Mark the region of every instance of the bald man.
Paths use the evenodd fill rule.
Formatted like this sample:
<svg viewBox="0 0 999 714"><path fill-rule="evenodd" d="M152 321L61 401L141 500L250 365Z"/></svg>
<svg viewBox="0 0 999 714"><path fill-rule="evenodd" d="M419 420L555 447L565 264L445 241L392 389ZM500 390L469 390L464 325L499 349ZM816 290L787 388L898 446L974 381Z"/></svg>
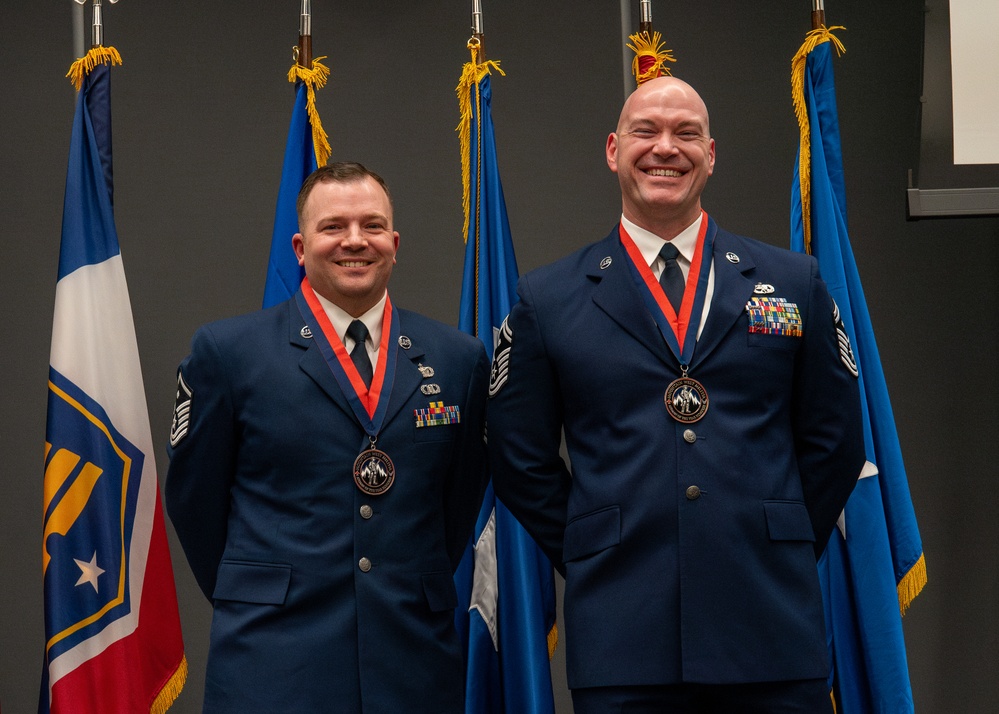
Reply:
<svg viewBox="0 0 999 714"><path fill-rule="evenodd" d="M805 713L832 711L826 677L829 670L816 557L822 550L865 462L856 369L842 322L813 259L719 229L701 206L701 194L716 165L706 106L693 87L668 76L646 82L628 98L605 147L608 166L620 179L623 215L605 239L523 277L494 358L488 410L490 457L496 493L539 543L565 578L564 614L568 680L576 714L615 712ZM570 464L559 455L563 433Z"/></svg>

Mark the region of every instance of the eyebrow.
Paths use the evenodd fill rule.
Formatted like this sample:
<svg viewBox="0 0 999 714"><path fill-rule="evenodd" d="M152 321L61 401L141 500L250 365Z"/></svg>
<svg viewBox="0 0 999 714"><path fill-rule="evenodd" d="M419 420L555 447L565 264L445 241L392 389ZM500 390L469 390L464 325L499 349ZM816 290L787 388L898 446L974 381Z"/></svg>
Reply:
<svg viewBox="0 0 999 714"><path fill-rule="evenodd" d="M373 220L377 220L385 222L389 222L388 215L377 212L356 217L359 222L368 222ZM317 217L317 222L334 221L344 222L352 220L350 217L338 214L328 214Z"/></svg>

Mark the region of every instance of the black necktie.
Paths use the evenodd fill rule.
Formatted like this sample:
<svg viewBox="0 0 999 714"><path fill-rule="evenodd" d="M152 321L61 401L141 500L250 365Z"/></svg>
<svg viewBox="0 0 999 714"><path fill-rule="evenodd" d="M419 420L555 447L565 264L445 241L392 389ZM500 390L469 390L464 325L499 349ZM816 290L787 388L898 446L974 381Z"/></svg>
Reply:
<svg viewBox="0 0 999 714"><path fill-rule="evenodd" d="M683 298L685 286L683 275L677 261L679 251L672 243L667 242L660 251L659 255L666 262L659 281L665 294L677 313L679 313Z"/></svg>
<svg viewBox="0 0 999 714"><path fill-rule="evenodd" d="M367 352L365 344L368 334L368 330L362 321L356 319L351 322L346 331L346 335L354 340L355 344L350 353L350 357L366 386L370 386L373 374L371 362Z"/></svg>

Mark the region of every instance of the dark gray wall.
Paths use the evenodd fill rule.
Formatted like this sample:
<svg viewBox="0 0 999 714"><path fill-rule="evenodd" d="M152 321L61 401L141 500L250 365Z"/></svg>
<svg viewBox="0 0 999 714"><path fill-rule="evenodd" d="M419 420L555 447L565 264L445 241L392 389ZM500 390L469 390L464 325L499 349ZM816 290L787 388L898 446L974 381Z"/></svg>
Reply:
<svg viewBox="0 0 999 714"><path fill-rule="evenodd" d="M853 244L883 359L926 552L930 583L904 620L917 711L943 714L993 711L999 696L995 651L999 651L999 548L997 326L999 219L905 222L906 169L917 167L923 2L828 0L828 15L849 50L836 64ZM125 1L105 6L107 43L119 48L126 64L112 72L117 225L130 289L155 443L166 442L176 369L198 324L259 306L292 91L284 77L297 36L297 0L245 0L239 3ZM71 0L5 3L0 123L0 281L8 304L1 356L6 391L0 416L3 497L0 501L0 706L10 714L32 711L36 702L43 642L39 548L47 363L73 93L63 76L71 60ZM455 87L466 50L469 3L314 1L315 54L328 55L333 77L318 102L336 157L358 159L386 176L393 188L402 246L392 290L397 303L455 323L462 260L460 184ZM618 2L566 3L486 0L486 27L489 57L500 59L509 76L494 78L494 116L512 229L522 272L605 235L620 211L616 181L605 165L602 148L623 100ZM657 2L655 18L679 60L674 71L700 89L711 110L719 160L704 203L724 227L786 246L789 187L798 134L789 98L789 62L809 25L810 3ZM199 712L210 609L196 588L179 548L172 544L191 678L174 711ZM560 712L571 711L562 684L558 684ZM161 448L156 456L161 474L168 463Z"/></svg>

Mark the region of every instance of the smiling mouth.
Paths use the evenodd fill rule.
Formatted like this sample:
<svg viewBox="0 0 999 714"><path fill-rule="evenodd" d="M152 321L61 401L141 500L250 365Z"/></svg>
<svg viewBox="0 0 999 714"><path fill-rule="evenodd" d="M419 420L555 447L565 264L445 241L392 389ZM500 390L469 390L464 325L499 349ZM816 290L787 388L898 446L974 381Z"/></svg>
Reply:
<svg viewBox="0 0 999 714"><path fill-rule="evenodd" d="M670 169L653 168L651 169L645 170L645 173L652 176L661 177L678 177L683 176L681 172L676 170Z"/></svg>
<svg viewBox="0 0 999 714"><path fill-rule="evenodd" d="M365 267L371 264L371 261L351 260L343 260L341 261L337 261L337 265L347 268L358 268Z"/></svg>

